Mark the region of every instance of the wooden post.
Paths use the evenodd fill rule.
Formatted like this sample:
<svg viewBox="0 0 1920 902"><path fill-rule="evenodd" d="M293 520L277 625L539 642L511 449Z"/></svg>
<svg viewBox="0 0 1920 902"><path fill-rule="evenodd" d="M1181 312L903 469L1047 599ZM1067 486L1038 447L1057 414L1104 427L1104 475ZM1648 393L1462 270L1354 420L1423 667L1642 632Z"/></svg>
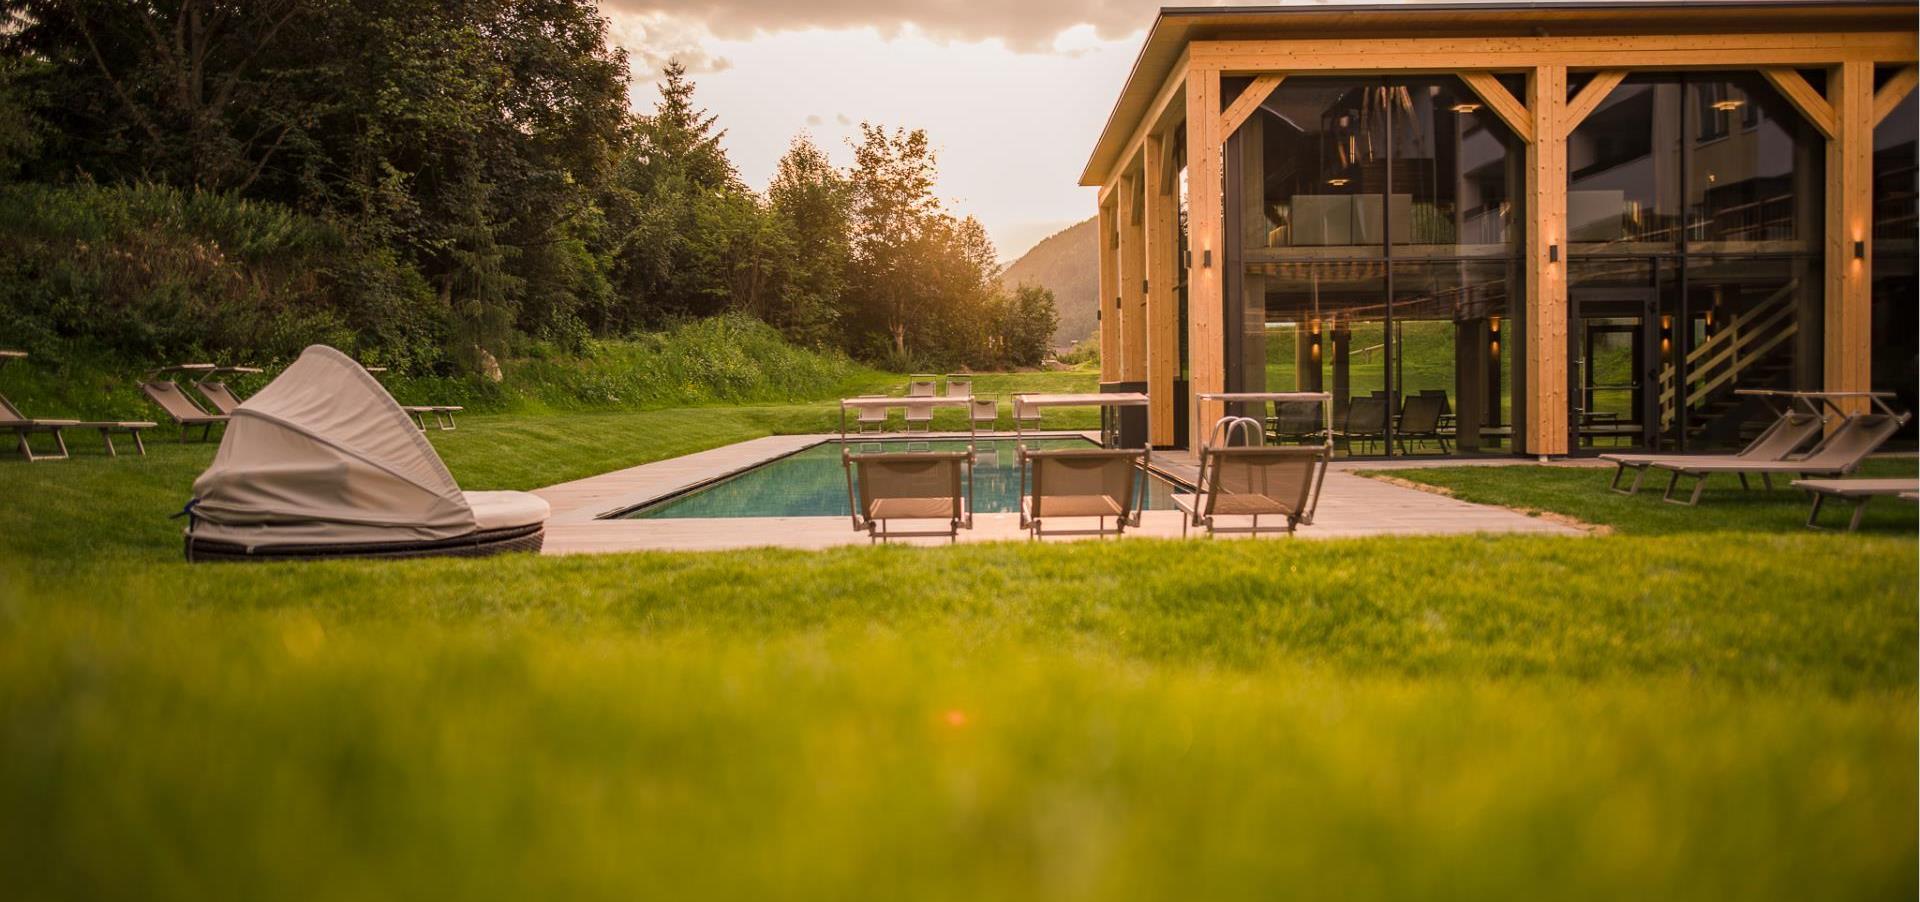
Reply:
<svg viewBox="0 0 1920 902"><path fill-rule="evenodd" d="M1123 350L1119 329L1120 319L1115 302L1118 290L1114 243L1115 221L1115 198L1111 192L1101 204L1098 219L1098 313L1101 361L1100 366L1100 378L1102 382L1118 381Z"/></svg>
<svg viewBox="0 0 1920 902"><path fill-rule="evenodd" d="M1146 318L1144 224L1139 195L1142 183L1140 172L1122 176L1116 211L1119 229L1119 275L1118 288L1122 353L1118 378L1124 382L1144 382L1147 377L1147 327Z"/></svg>
<svg viewBox="0 0 1920 902"><path fill-rule="evenodd" d="M1223 246L1222 239L1223 206L1222 139L1219 130L1221 93L1219 67L1191 67L1186 86L1188 170L1189 279L1189 331L1190 443L1196 448L1204 441L1212 424L1222 416L1225 408L1219 401L1199 401L1199 393L1225 391Z"/></svg>
<svg viewBox="0 0 1920 902"><path fill-rule="evenodd" d="M1178 258L1177 186L1165 177L1164 156L1178 136L1150 134L1143 145L1146 269L1146 336L1149 432L1149 443L1158 447L1171 447L1175 439L1173 390L1179 372L1177 277Z"/></svg>
<svg viewBox="0 0 1920 902"><path fill-rule="evenodd" d="M1874 121L1874 66L1868 61L1848 61L1831 69L1828 81L1828 101L1833 112L1834 134L1827 147L1824 361L1826 391L1866 391L1871 386L1871 312L1870 283L1872 256L1872 153ZM1865 399L1848 399L1841 405L1853 413L1867 409Z"/></svg>
<svg viewBox="0 0 1920 902"><path fill-rule="evenodd" d="M1524 354L1529 376L1526 382L1526 453L1543 456L1568 453L1568 319L1566 220L1567 185L1566 136L1560 125L1567 102L1567 69L1562 64L1536 66L1529 75L1527 108L1531 116L1533 140L1526 148L1526 187L1527 221L1524 258L1527 266L1525 313L1527 320Z"/></svg>

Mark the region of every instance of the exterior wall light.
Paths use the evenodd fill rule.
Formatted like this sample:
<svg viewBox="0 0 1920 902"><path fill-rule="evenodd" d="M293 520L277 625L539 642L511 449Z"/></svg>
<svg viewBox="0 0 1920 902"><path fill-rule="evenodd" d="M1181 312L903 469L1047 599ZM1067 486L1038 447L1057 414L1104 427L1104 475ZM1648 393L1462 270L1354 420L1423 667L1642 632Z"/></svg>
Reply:
<svg viewBox="0 0 1920 902"><path fill-rule="evenodd" d="M1548 258L1550 263L1555 263L1559 262L1559 248L1557 244L1551 244L1549 247L1549 253Z"/></svg>
<svg viewBox="0 0 1920 902"><path fill-rule="evenodd" d="M1857 260L1864 260L1866 247L1864 240L1855 240L1853 243L1853 257Z"/></svg>
<svg viewBox="0 0 1920 902"><path fill-rule="evenodd" d="M1212 254L1211 249L1205 249L1202 253L1202 268L1210 268L1212 264Z"/></svg>

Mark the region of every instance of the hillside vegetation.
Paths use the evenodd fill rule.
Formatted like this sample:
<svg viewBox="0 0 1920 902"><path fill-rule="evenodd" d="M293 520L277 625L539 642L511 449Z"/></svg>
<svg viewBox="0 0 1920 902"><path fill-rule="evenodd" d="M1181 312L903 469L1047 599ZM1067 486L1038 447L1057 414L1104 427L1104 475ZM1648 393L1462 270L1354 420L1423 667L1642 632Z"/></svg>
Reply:
<svg viewBox="0 0 1920 902"><path fill-rule="evenodd" d="M1053 332L1054 347L1067 347L1094 335L1098 327L1098 275L1097 218L1090 218L1041 241L1005 269L998 278L1009 291L1023 285L1037 286L1051 292L1059 318L1058 328Z"/></svg>

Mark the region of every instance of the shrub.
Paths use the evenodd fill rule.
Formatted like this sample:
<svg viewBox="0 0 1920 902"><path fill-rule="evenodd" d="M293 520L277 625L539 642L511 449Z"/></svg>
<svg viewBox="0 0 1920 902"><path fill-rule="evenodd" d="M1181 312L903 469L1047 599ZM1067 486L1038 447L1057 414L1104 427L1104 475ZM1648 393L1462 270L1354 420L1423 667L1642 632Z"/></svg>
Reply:
<svg viewBox="0 0 1920 902"><path fill-rule="evenodd" d="M57 187L23 184L0 187L0 342L51 357L84 356L97 351L137 365L201 358L264 363L289 359L307 344L324 343L400 370L421 371L442 367L449 330L444 309L422 277L387 249L369 246L335 224L273 204L153 185Z"/></svg>

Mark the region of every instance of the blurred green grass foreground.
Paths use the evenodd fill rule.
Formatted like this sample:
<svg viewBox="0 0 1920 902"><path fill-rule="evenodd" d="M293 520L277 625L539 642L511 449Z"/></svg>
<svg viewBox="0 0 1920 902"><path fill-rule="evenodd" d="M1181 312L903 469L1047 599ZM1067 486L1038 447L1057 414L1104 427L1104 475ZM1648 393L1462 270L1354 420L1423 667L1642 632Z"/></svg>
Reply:
<svg viewBox="0 0 1920 902"><path fill-rule="evenodd" d="M1910 898L1916 893L1916 566L1912 513L1890 504L1860 535L1808 534L1788 493L1689 525L1649 498L1612 500L1601 470L1421 471L1419 478L1618 525L1615 536L1079 543L259 566L184 565L171 521L212 448L160 444L149 458L0 466L0 899L818 898L1029 899L1855 899ZM705 409L698 414L668 411L569 416L476 416L433 440L467 488L527 488L764 433L825 429L828 406Z"/></svg>

